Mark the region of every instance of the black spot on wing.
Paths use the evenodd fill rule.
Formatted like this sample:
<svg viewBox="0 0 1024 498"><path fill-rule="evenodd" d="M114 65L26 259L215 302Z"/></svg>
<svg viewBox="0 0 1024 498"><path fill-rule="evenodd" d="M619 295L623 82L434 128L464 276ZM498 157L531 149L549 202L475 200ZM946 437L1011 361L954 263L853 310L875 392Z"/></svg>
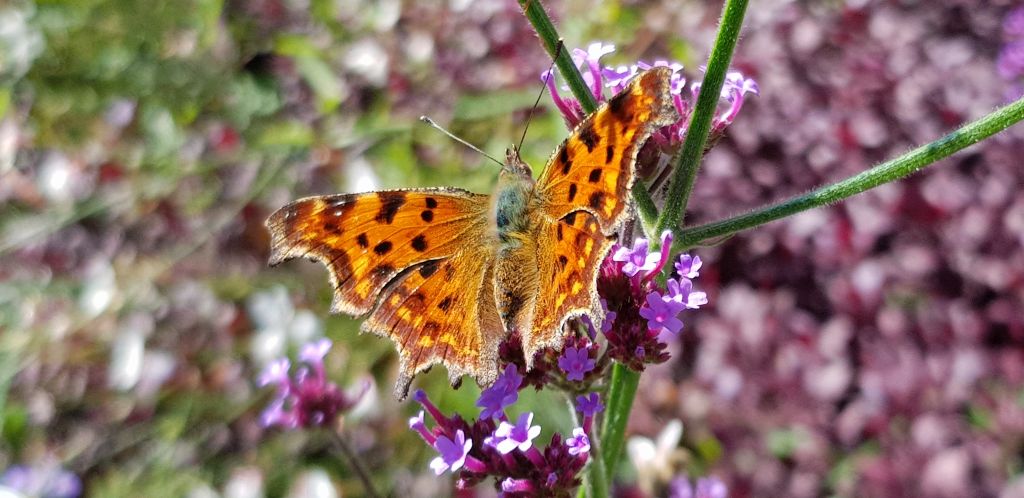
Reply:
<svg viewBox="0 0 1024 498"><path fill-rule="evenodd" d="M615 148L614 145L608 145L606 149L606 158L605 162L607 163L611 163L614 157L614 152Z"/></svg>
<svg viewBox="0 0 1024 498"><path fill-rule="evenodd" d="M384 255L388 253L392 249L393 245L390 241L382 241L375 246L373 250L376 254L380 255Z"/></svg>
<svg viewBox="0 0 1024 498"><path fill-rule="evenodd" d="M623 90L608 101L608 109L613 116L623 121L630 121L632 118L631 113L629 109L628 102L630 94L628 90Z"/></svg>
<svg viewBox="0 0 1024 498"><path fill-rule="evenodd" d="M571 183L568 190L568 194L567 201L571 203L574 199L577 192L577 186L575 183Z"/></svg>
<svg viewBox="0 0 1024 498"><path fill-rule="evenodd" d="M432 222L432 221L434 217L433 211L429 209L421 211L421 219L426 222Z"/></svg>
<svg viewBox="0 0 1024 498"><path fill-rule="evenodd" d="M427 248L427 243L424 235L421 234L412 239L411 244L412 248L419 252L424 252Z"/></svg>
<svg viewBox="0 0 1024 498"><path fill-rule="evenodd" d="M449 310L454 301L453 296L448 296L438 303L437 308L445 312Z"/></svg>
<svg viewBox="0 0 1024 498"><path fill-rule="evenodd" d="M428 196L425 200L425 204L428 209L433 209L437 207L437 201L433 198Z"/></svg>
<svg viewBox="0 0 1024 498"><path fill-rule="evenodd" d="M576 211L570 213L564 217L565 222L572 227L575 223L577 213Z"/></svg>
<svg viewBox="0 0 1024 498"><path fill-rule="evenodd" d="M558 261L564 271L568 263L568 259L567 256L563 255L559 255L558 260Z"/></svg>
<svg viewBox="0 0 1024 498"><path fill-rule="evenodd" d="M419 267L418 271L421 277L425 279L433 275L437 270L439 266L439 261L434 260L426 262Z"/></svg>
<svg viewBox="0 0 1024 498"><path fill-rule="evenodd" d="M328 232L336 235L342 233L341 229L336 223L330 222L324 223L324 230Z"/></svg>
<svg viewBox="0 0 1024 498"><path fill-rule="evenodd" d="M571 168L572 162L568 154L568 150L565 142L563 142L561 148L559 155L559 161L562 165L562 174L567 175Z"/></svg>
<svg viewBox="0 0 1024 498"><path fill-rule="evenodd" d="M588 177L588 182L595 183L599 181L602 173L601 169L597 168L592 169Z"/></svg>
<svg viewBox="0 0 1024 498"><path fill-rule="evenodd" d="M592 152L600 139L595 130L593 120L584 123L579 132L578 137L587 148L588 152Z"/></svg>
<svg viewBox="0 0 1024 498"><path fill-rule="evenodd" d="M377 195L381 204L380 209L375 218L376 222L391 224L394 220L394 218L401 206L405 204L406 200L406 193L402 192L378 192Z"/></svg>
<svg viewBox="0 0 1024 498"><path fill-rule="evenodd" d="M363 248L368 248L369 244L369 242L366 233L362 233L358 235L357 240L358 245Z"/></svg>
<svg viewBox="0 0 1024 498"><path fill-rule="evenodd" d="M603 206L605 198L605 194L602 192L593 192L588 200L588 206L596 211L600 211Z"/></svg>

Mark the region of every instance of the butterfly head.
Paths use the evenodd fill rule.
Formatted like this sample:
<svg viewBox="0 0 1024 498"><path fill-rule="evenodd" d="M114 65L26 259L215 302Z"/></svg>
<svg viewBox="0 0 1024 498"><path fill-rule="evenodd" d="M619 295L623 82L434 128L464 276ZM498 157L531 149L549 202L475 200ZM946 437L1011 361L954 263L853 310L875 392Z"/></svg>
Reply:
<svg viewBox="0 0 1024 498"><path fill-rule="evenodd" d="M513 175L525 179L529 179L531 184L533 181L533 175L532 168L521 159L518 147L514 146L506 149L506 159L502 169L502 175Z"/></svg>

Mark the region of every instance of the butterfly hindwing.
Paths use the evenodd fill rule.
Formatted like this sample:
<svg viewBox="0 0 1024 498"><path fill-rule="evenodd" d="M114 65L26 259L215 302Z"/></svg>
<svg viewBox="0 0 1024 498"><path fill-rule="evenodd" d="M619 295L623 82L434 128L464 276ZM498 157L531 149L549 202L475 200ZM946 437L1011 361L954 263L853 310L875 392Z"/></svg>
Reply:
<svg viewBox="0 0 1024 498"><path fill-rule="evenodd" d="M364 314L372 309L380 292L388 282L405 269L426 261L449 257L458 252L466 237L486 231L487 196L454 189L412 189L353 194L343 194L304 198L284 206L268 218L267 225L272 237L270 263L274 265L291 258L305 257L321 262L328 267L334 289L332 311L356 315Z"/></svg>
<svg viewBox="0 0 1024 498"><path fill-rule="evenodd" d="M492 292L493 286L490 278L493 254L485 244L465 244L464 249L447 258L425 262L405 272L382 292L379 306L363 324L362 329L390 338L396 344L400 359L399 376L394 391L399 398L404 398L413 377L436 363L445 364L451 383L455 385L464 374L471 374L482 386L492 383L497 375L498 344L505 335L499 321Z"/></svg>
<svg viewBox="0 0 1024 498"><path fill-rule="evenodd" d="M557 220L576 210L585 210L596 216L603 233L609 234L627 217L628 196L634 180L636 156L639 150L654 131L678 120L678 114L672 102L669 86L671 69L663 67L657 67L640 74L629 85L581 122L551 156L537 183L538 192L547 215Z"/></svg>

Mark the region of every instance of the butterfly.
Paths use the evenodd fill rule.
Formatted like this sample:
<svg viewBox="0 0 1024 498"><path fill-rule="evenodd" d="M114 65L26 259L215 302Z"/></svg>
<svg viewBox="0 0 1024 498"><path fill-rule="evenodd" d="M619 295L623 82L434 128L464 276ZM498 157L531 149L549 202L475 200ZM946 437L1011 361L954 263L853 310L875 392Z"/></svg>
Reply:
<svg viewBox="0 0 1024 498"><path fill-rule="evenodd" d="M671 70L660 66L639 74L625 88L584 119L557 148L536 180L516 148L508 149L493 195L484 195L450 187L406 189L309 197L295 201L274 212L265 222L271 235L271 266L299 256L326 264L334 290L331 311L357 316L368 314L360 329L392 339L399 353L399 371L395 389L396 398L404 399L414 376L440 362L447 368L450 382L455 386L468 373L483 387L497 379L499 344L511 333L518 332L529 369L537 351L560 347L568 334L567 320L586 314L597 325L604 316L595 286L600 266L616 239L616 232L628 216L638 151L654 131L679 119L669 89Z"/></svg>

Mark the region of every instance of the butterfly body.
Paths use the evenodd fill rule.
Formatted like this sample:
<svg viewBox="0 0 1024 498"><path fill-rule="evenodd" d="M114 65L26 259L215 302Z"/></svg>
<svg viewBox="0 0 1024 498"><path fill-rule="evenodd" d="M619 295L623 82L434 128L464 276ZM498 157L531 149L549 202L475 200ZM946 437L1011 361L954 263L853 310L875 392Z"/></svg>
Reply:
<svg viewBox="0 0 1024 498"><path fill-rule="evenodd" d="M453 385L468 373L485 386L498 376L498 344L513 331L520 334L528 367L538 350L561 346L567 334L565 322L584 313L600 324L603 312L596 291L597 270L615 239L615 231L628 214L629 196L638 150L654 130L678 118L668 87L671 70L657 67L636 77L630 85L580 124L552 155L537 181L514 149L509 151L492 196L451 188L413 189L311 197L292 202L271 215L266 222L271 234L271 265L296 257L307 257L327 265L335 292L331 311L368 316L361 329L387 337L397 344L400 363L395 395L404 397L414 376L437 362L446 365Z"/></svg>

